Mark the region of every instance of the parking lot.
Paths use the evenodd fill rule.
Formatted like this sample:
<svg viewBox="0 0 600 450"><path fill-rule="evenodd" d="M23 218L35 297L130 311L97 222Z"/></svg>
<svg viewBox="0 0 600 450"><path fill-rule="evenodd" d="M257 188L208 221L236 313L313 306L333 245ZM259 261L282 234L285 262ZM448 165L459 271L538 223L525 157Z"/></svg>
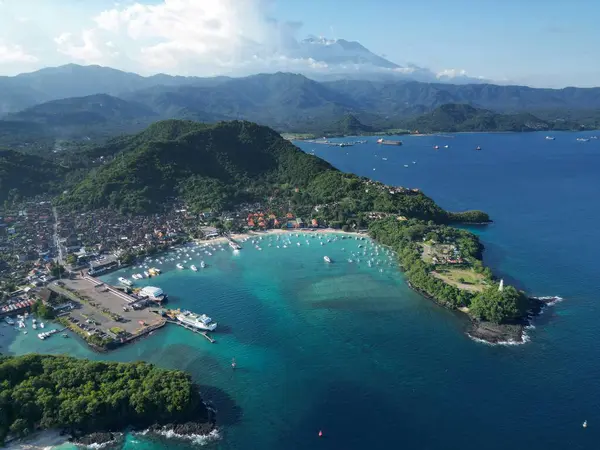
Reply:
<svg viewBox="0 0 600 450"><path fill-rule="evenodd" d="M117 330L123 330L128 337L143 334L148 328L162 323L163 319L155 313L150 312L149 308L134 310L129 306L125 312L124 308L127 304L124 300L106 289L105 284L95 287L92 282L77 277L76 279L64 279L59 282L63 284L52 283L51 289L75 302L77 306L69 312L69 320L87 332L101 334L113 330L112 335Z"/></svg>

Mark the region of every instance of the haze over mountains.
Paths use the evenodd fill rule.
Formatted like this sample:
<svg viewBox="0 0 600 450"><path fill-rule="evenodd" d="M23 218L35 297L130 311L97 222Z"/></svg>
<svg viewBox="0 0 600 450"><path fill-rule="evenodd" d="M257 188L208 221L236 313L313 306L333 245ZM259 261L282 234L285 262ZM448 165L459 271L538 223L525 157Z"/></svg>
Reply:
<svg viewBox="0 0 600 450"><path fill-rule="evenodd" d="M445 104L464 104L487 110L481 113L532 113L547 121L567 120L576 122L584 117L597 118L600 107L600 88L539 89L522 86L503 86L488 84L467 84L461 85L400 80L365 80L345 79L326 81L316 81L302 75L287 73L262 74L239 78L220 77L206 78L159 75L146 77L105 67L68 65L0 79L0 136L17 136L16 143L26 131L43 136L62 136L66 138L92 137L139 130L156 120L173 118L212 122L223 120L249 120L272 127L279 131L322 131L324 125L336 123L349 113L370 129L396 128L407 123L407 119L430 112ZM337 40L324 47L332 59L336 53L335 46L356 45ZM371 54L373 64L387 65L386 60ZM358 59L364 51L357 47Z"/></svg>

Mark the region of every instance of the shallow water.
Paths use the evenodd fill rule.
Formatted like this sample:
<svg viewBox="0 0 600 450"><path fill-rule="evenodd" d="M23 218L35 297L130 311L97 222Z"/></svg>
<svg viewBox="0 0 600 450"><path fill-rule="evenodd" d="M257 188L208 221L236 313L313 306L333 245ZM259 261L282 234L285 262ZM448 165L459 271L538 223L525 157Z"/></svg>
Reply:
<svg viewBox="0 0 600 450"><path fill-rule="evenodd" d="M407 137L403 147L380 147L372 143L342 149L303 144L338 167L393 184L420 188L451 211L477 207L488 211L496 223L476 230L486 246L485 260L496 271L535 295L560 295L566 299L537 318L528 345L495 347L472 342L465 334L466 321L461 316L438 307L409 290L394 266L368 268L363 255L359 264L346 262L364 241L337 240L320 247L316 238L292 237L293 244L279 250L274 237L262 240L260 251L248 242L237 256L228 249L192 259L197 266L203 258L210 266L199 273L174 268L175 261L163 264L164 275L150 281L170 294L172 305L208 314L220 323L214 345L182 328L170 326L141 341L102 358L124 361L140 359L190 371L219 410L220 439L205 446L222 449L404 448L411 449L589 449L598 441L600 394L596 388L600 351L595 339L599 330L596 254L600 254L600 233L596 227L600 214L594 205L600 193L600 142L575 143L578 134L558 133L556 141L544 141L544 134L460 134L453 138ZM14 352L45 351L97 358L75 338L41 341L30 335L20 335L8 347ZM152 440L135 434L123 447L129 449L173 448L177 440ZM6 347L15 336L0 327ZM239 366L234 372L229 365L234 356ZM323 263L324 254L333 258L334 264ZM433 151L433 144L450 148ZM121 272L108 276L114 282ZM482 152L472 151L479 144ZM587 419L589 428L580 426Z"/></svg>

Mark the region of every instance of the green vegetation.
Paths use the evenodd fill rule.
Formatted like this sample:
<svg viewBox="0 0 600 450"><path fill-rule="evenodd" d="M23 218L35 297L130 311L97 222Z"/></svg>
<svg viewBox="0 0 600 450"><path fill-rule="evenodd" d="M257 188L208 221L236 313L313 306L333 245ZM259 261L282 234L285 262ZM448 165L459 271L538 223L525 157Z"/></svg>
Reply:
<svg viewBox="0 0 600 450"><path fill-rule="evenodd" d="M369 230L371 236L382 244L392 247L398 253L400 265L404 270L411 286L441 304L452 309L467 308L474 317L498 323L506 323L522 317L528 308L528 300L523 293L509 286L499 292L497 284L493 282L491 272L482 265L481 258L483 247L476 236L467 231L417 220L399 221L393 218L388 218L371 223ZM436 265L423 259L422 254L422 243L424 239L453 244L464 261L462 266L471 268L475 273L480 274L490 287L478 293L465 289L460 289L443 281L432 273L436 269Z"/></svg>
<svg viewBox="0 0 600 450"><path fill-rule="evenodd" d="M507 286L500 292L497 286L493 286L474 296L469 307L470 314L477 318L497 323L501 323L513 319L523 317L526 313L529 307L529 301L523 292L517 290L511 286Z"/></svg>
<svg viewBox="0 0 600 450"><path fill-rule="evenodd" d="M46 320L55 318L54 309L50 306L44 304L42 300L38 300L32 305L31 309L32 313L41 318Z"/></svg>
<svg viewBox="0 0 600 450"><path fill-rule="evenodd" d="M112 146L112 150L116 155L115 159L92 173L61 199L62 203L78 209L90 209L106 206L130 213L145 213L154 211L169 198L178 194L193 207L198 209L224 207L244 201L259 199L271 194L278 185L304 186L319 173L332 168L329 164L315 157L305 154L283 139L271 129L247 122L227 122L185 133L188 128L182 125L176 128L184 133L171 140L156 140L144 133L132 139L122 141L127 147ZM163 126L172 130L178 122L169 121L156 124L152 127L155 135Z"/></svg>
<svg viewBox="0 0 600 450"><path fill-rule="evenodd" d="M0 150L0 202L6 201L10 204L20 201L22 198L34 196L46 192L57 192L64 178L66 171L61 167L54 165L51 161L41 160L37 157L10 150Z"/></svg>
<svg viewBox="0 0 600 450"><path fill-rule="evenodd" d="M552 125L528 113L510 114L500 114L487 110L473 107L467 104L445 104L428 113L406 123L408 128L422 132L444 132L479 131L535 131L552 129Z"/></svg>
<svg viewBox="0 0 600 450"><path fill-rule="evenodd" d="M140 428L155 424L180 423L189 421L208 422L210 418L196 387L188 375L180 371L163 370L146 363L119 363L95 362L62 356L45 356L33 354L19 357L0 357L0 441L4 441L8 436L23 436L42 429L64 429L74 434L104 431L120 430L128 426Z"/></svg>

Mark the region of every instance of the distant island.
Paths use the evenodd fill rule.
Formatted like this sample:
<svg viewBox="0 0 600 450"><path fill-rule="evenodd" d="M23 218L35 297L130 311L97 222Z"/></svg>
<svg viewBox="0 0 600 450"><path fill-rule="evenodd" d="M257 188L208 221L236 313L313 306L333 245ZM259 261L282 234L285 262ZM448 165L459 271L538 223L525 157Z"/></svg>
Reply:
<svg viewBox="0 0 600 450"><path fill-rule="evenodd" d="M140 430L149 428L177 430L181 433L207 434L214 429L214 415L204 404L196 386L188 375L180 371L160 369L145 363L121 363L95 362L63 356L46 356L32 354L18 357L0 357L0 378L4 381L0 385L0 444L12 439L24 437L37 431L54 429L66 432L79 442L99 444L110 441L115 437L111 434L131 427Z"/></svg>

